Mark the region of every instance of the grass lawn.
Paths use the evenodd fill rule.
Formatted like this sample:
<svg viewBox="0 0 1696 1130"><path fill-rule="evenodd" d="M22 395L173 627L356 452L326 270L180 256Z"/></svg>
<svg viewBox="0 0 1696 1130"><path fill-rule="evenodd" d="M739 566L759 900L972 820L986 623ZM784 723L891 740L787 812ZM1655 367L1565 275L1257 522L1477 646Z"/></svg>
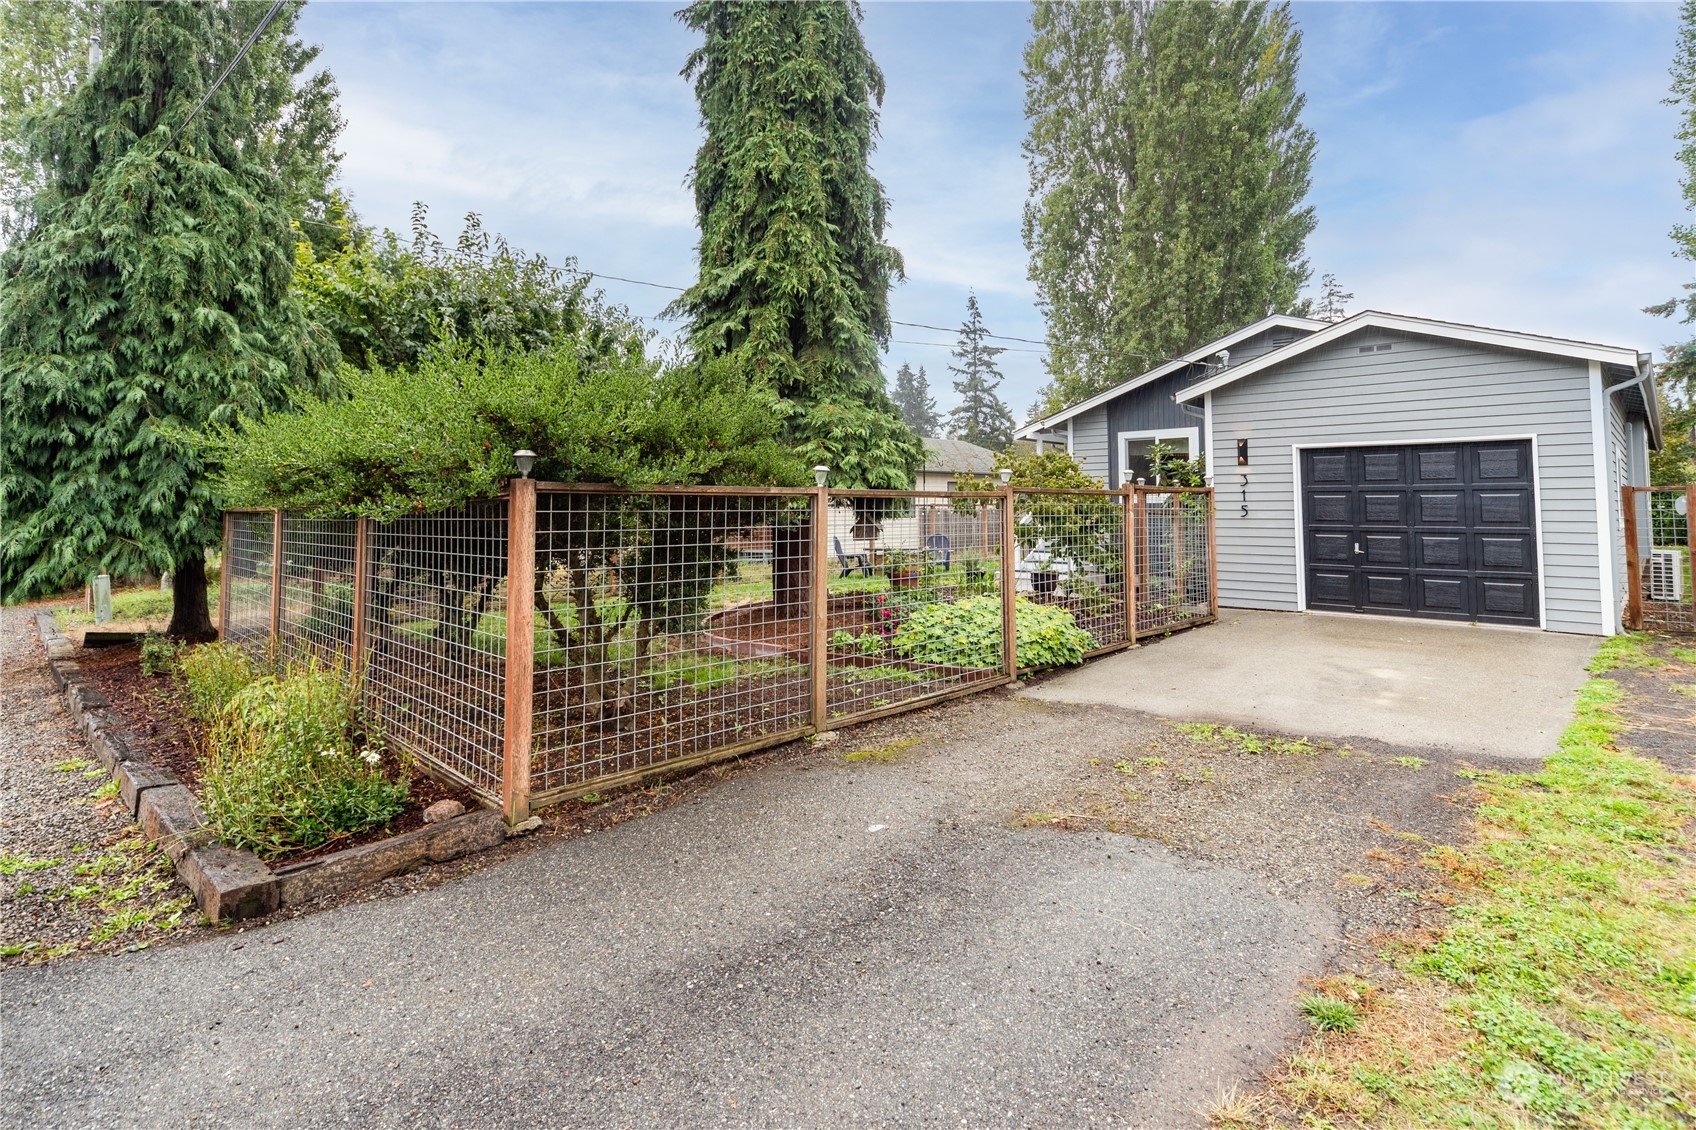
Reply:
<svg viewBox="0 0 1696 1130"><path fill-rule="evenodd" d="M115 591L112 595L113 622L130 623L170 619L173 595L169 592L160 592L156 585ZM78 607L55 610L55 621L62 627L94 624L94 617L92 613Z"/></svg>
<svg viewBox="0 0 1696 1130"><path fill-rule="evenodd" d="M1696 813L1696 786L1653 761L1614 747L1625 721L1614 708L1621 691L1610 679L1592 679L1579 695L1575 718L1541 771L1527 774L1478 773L1477 841L1464 851L1436 848L1422 863L1444 874L1457 901L1446 928L1399 940L1392 955L1400 975L1376 986L1353 978L1332 978L1302 1004L1315 1031L1310 1042L1275 1075L1268 1093L1221 1102L1211 1114L1215 1125L1674 1128L1696 1120L1696 857L1691 822ZM1618 637L1603 645L1592 672L1659 663L1638 638Z"/></svg>

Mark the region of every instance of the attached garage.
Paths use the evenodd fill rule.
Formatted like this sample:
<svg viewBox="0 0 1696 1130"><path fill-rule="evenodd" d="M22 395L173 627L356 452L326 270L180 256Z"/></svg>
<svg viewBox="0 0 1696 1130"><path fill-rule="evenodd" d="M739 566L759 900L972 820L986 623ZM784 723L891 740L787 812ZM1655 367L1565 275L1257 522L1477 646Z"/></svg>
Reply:
<svg viewBox="0 0 1696 1130"><path fill-rule="evenodd" d="M1227 606L1413 617L1596 634L1617 631L1625 581L1620 486L1639 484L1659 435L1649 357L1629 349L1367 311L1238 365L1224 364L1178 392L1175 401L1200 411L1218 507L1217 549L1220 602Z"/></svg>

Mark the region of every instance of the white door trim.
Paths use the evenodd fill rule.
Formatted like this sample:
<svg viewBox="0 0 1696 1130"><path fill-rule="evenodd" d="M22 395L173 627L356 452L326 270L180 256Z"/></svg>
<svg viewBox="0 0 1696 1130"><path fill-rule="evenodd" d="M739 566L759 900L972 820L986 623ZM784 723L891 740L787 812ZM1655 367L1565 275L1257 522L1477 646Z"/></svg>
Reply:
<svg viewBox="0 0 1696 1130"><path fill-rule="evenodd" d="M1591 360L1588 365L1591 390L1591 432L1595 490L1598 564L1602 634L1606 636L1617 634L1619 630L1614 582L1613 544L1611 525L1611 506L1608 488L1608 468L1607 401L1600 360Z"/></svg>
<svg viewBox="0 0 1696 1130"><path fill-rule="evenodd" d="M1296 586L1296 609L1301 612L1315 611L1306 608L1305 564L1305 541L1303 521L1303 490L1300 455L1303 450L1319 449L1427 445L1432 444L1466 444L1529 441L1531 446L1534 501L1533 513L1535 538L1537 542L1538 630L1547 630L1545 567L1546 563L1543 524L1543 497L1538 436L1533 433L1461 437L1409 438L1348 442L1298 443L1292 445L1292 480L1294 487Z"/></svg>
<svg viewBox="0 0 1696 1130"><path fill-rule="evenodd" d="M1213 450L1217 445L1214 427L1212 394L1208 393L1204 395L1204 421L1206 465L1206 480L1209 486L1213 486L1215 482L1215 461Z"/></svg>
<svg viewBox="0 0 1696 1130"><path fill-rule="evenodd" d="M1116 452L1118 457L1120 486L1124 485L1128 464L1127 442L1131 440L1149 440L1157 442L1174 439L1185 439L1188 444L1188 453L1185 458L1194 459L1200 448L1200 429L1191 427L1136 431L1121 431L1116 434Z"/></svg>

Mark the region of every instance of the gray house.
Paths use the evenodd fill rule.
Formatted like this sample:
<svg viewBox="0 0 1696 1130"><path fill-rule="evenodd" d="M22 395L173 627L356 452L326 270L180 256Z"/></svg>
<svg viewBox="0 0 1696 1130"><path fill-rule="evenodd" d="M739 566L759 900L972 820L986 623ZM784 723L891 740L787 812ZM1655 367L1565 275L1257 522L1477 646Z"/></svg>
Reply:
<svg viewBox="0 0 1696 1130"><path fill-rule="evenodd" d="M1139 445L1154 437L1204 453L1217 495L1218 593L1222 606L1400 615L1597 634L1617 632L1626 589L1620 486L1647 484L1649 451L1661 443L1650 356L1625 348L1370 311L1333 324L1283 317L1268 318L1019 432L1021 437L1065 444L1114 486L1138 475Z"/></svg>

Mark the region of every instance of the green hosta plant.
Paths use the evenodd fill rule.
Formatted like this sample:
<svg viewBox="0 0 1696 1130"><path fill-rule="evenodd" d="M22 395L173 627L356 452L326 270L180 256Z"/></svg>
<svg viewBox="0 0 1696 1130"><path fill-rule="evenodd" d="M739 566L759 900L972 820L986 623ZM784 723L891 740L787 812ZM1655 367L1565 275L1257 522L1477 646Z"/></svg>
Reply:
<svg viewBox="0 0 1696 1130"><path fill-rule="evenodd" d="M896 652L916 662L952 666L986 668L1002 663L1001 600L995 596L981 596L947 604L935 604L913 610L895 634L893 641ZM1021 667L1038 668L1078 664L1094 642L1087 632L1078 627L1072 614L1064 608L1042 605L1021 599L1015 605L1017 657Z"/></svg>

